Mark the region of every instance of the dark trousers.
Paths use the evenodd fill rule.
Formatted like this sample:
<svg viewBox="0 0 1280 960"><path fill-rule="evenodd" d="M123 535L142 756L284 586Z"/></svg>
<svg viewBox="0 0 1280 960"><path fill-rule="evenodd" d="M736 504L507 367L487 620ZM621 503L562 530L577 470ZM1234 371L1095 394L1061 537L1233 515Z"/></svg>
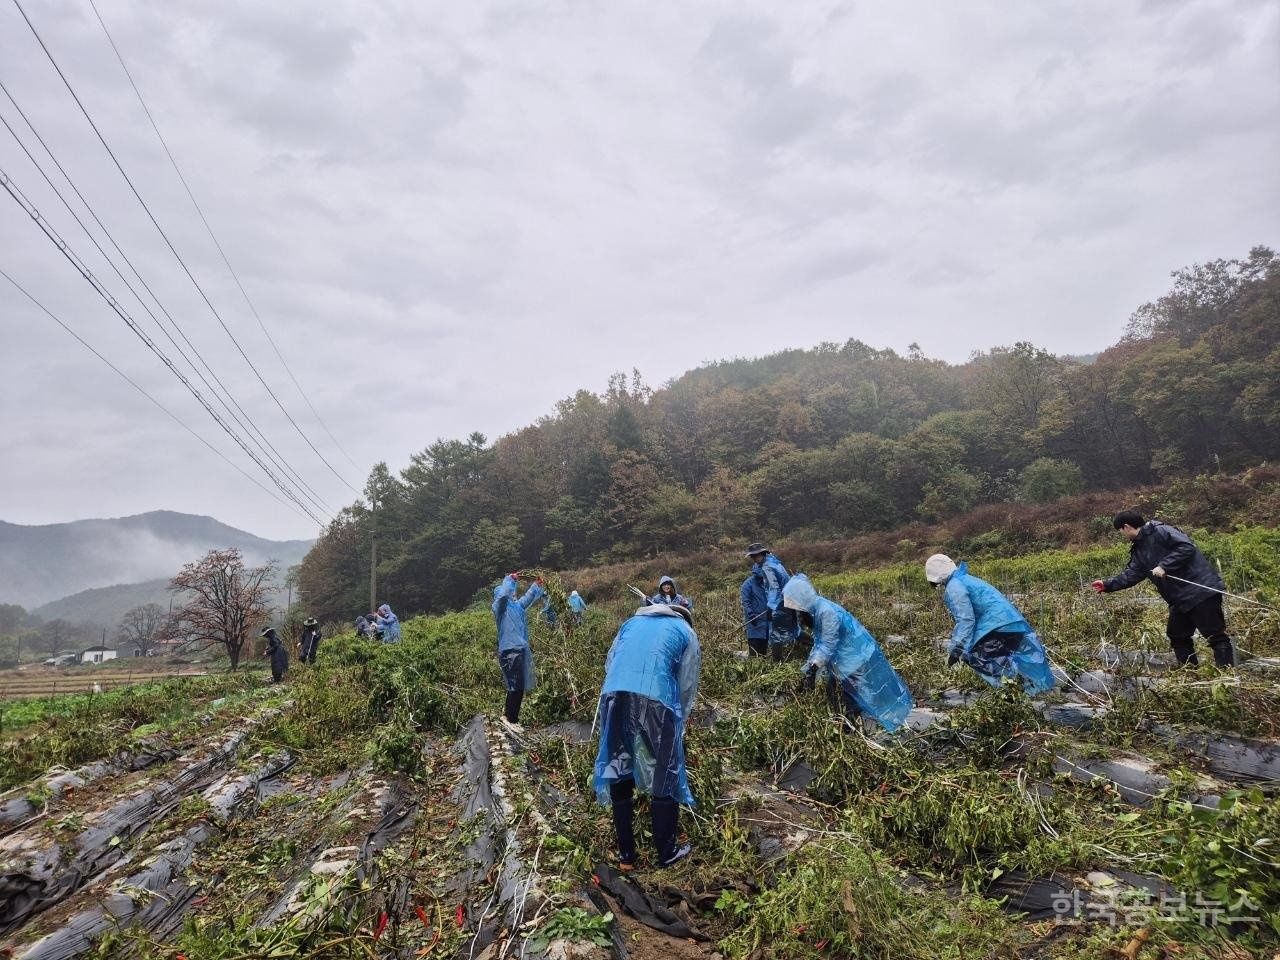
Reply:
<svg viewBox="0 0 1280 960"><path fill-rule="evenodd" d="M749 650L747 654L751 657L763 657L768 655L769 651L769 645L767 635L762 637L748 637L747 640Z"/></svg>
<svg viewBox="0 0 1280 960"><path fill-rule="evenodd" d="M634 863L636 858L634 830L634 780L626 779L611 783L610 789L613 817L621 862ZM676 852L678 822L678 805L676 799L669 797L652 797L650 803L651 827L659 863L667 861Z"/></svg>
<svg viewBox="0 0 1280 960"><path fill-rule="evenodd" d="M1167 634L1179 665L1198 665L1199 661L1194 649L1193 637L1197 629L1213 649L1215 664L1219 666L1233 666L1235 662L1233 642L1226 630L1223 600L1220 595L1215 595L1187 611L1180 611L1170 606L1167 628Z"/></svg>
<svg viewBox="0 0 1280 960"><path fill-rule="evenodd" d="M516 690L507 692L505 703L504 714L507 720L512 723L519 723L519 714L524 694L524 690Z"/></svg>

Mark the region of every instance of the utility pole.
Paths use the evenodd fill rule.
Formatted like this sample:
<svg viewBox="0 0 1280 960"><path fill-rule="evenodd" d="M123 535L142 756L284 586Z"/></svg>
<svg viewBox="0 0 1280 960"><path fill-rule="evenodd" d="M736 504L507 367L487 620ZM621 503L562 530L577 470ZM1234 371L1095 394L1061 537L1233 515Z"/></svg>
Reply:
<svg viewBox="0 0 1280 960"><path fill-rule="evenodd" d="M371 494L371 549L370 572L370 593L369 610L373 613L377 608L377 578L376 574L377 558L376 495Z"/></svg>

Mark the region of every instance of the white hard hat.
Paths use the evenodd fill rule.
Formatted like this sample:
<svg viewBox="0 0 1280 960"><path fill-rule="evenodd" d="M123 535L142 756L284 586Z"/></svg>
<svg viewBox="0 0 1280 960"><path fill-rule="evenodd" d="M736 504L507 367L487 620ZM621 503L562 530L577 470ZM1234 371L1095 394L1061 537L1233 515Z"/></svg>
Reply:
<svg viewBox="0 0 1280 960"><path fill-rule="evenodd" d="M949 556L939 553L929 557L925 564L925 576L929 583L936 584L942 583L956 571L957 565Z"/></svg>

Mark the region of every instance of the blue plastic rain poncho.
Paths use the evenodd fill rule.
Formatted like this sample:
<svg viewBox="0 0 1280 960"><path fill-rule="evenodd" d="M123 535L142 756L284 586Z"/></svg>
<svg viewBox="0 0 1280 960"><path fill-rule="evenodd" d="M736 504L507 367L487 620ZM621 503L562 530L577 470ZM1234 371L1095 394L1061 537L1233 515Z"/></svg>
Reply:
<svg viewBox="0 0 1280 960"><path fill-rule="evenodd" d="M497 626L497 652L507 691L532 690L536 682L532 653L529 646L526 612L534 603L545 595L546 590L536 582L517 600L518 582L514 575L508 575L494 590L494 600L491 607Z"/></svg>
<svg viewBox="0 0 1280 960"><path fill-rule="evenodd" d="M569 595L567 599L568 606L573 613L580 615L587 609L587 604L575 589Z"/></svg>
<svg viewBox="0 0 1280 960"><path fill-rule="evenodd" d="M753 565L752 572L759 574L764 583L769 612L766 616L770 622L769 643L771 649L777 646L794 642L798 635L798 626L794 612L786 608L783 601L783 592L790 579L790 575L778 557L767 552L762 562Z"/></svg>
<svg viewBox="0 0 1280 960"><path fill-rule="evenodd" d="M381 639L384 644L392 644L399 643L401 639L401 626L397 617L388 605L384 603L378 607L375 619L376 628L381 632Z"/></svg>
<svg viewBox="0 0 1280 960"><path fill-rule="evenodd" d="M692 599L679 593L675 580L669 576L662 576L658 583L658 589L649 599L650 604L677 604L691 610L694 608ZM672 593L669 597L662 592L662 587L666 584L670 584L672 588Z"/></svg>
<svg viewBox="0 0 1280 960"><path fill-rule="evenodd" d="M1056 685L1043 645L1034 630L1017 609L1000 591L986 581L968 574L967 564L961 563L945 582L944 601L955 622L950 644L950 653L956 653L990 685L998 687L1004 678L1021 677L1024 690L1031 695L1047 692Z"/></svg>
<svg viewBox="0 0 1280 960"><path fill-rule="evenodd" d="M767 616L769 609L764 577L753 569L741 585L740 598L745 634L748 640L756 639L763 640L768 638L770 631L770 624Z"/></svg>
<svg viewBox="0 0 1280 960"><path fill-rule="evenodd" d="M696 633L681 615L665 605L643 606L619 628L609 652L597 715L600 738L593 785L600 803L610 804L610 784L633 778L637 787L655 797L669 797L691 806L695 803L688 782L683 743L685 726L695 699L701 667L701 651Z"/></svg>
<svg viewBox="0 0 1280 960"><path fill-rule="evenodd" d="M806 675L815 669L826 670L855 702L863 713L872 717L891 733L901 727L913 706L911 694L867 629L850 613L837 604L820 596L806 576L798 574L790 578L784 590L784 601L788 607L808 613L814 620L812 650L802 670Z"/></svg>
<svg viewBox="0 0 1280 960"><path fill-rule="evenodd" d="M545 599L541 611L542 616L546 623L554 627L557 622L557 615L551 601L549 594Z"/></svg>

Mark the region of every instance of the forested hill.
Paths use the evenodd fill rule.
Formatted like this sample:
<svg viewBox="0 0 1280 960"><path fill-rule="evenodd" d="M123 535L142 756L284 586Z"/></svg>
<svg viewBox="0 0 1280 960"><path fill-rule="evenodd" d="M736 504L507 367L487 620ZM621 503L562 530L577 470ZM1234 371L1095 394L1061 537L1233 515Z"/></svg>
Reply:
<svg viewBox="0 0 1280 960"><path fill-rule="evenodd" d="M827 539L951 516L988 502L1046 500L1083 490L1120 488L1210 470L1236 469L1280 456L1280 258L1258 247L1243 260L1221 260L1177 271L1169 294L1136 309L1120 342L1086 362L1051 355L1027 342L993 350L956 365L850 342L705 365L656 390L618 374L603 395L582 391L558 405L555 413L490 445L481 435L432 443L396 477L380 464L370 476L365 499L343 511L305 559L299 585L314 614L342 620L365 608L371 543L377 535L381 595L403 614L457 607L504 570L524 566L570 567L785 535Z"/></svg>

